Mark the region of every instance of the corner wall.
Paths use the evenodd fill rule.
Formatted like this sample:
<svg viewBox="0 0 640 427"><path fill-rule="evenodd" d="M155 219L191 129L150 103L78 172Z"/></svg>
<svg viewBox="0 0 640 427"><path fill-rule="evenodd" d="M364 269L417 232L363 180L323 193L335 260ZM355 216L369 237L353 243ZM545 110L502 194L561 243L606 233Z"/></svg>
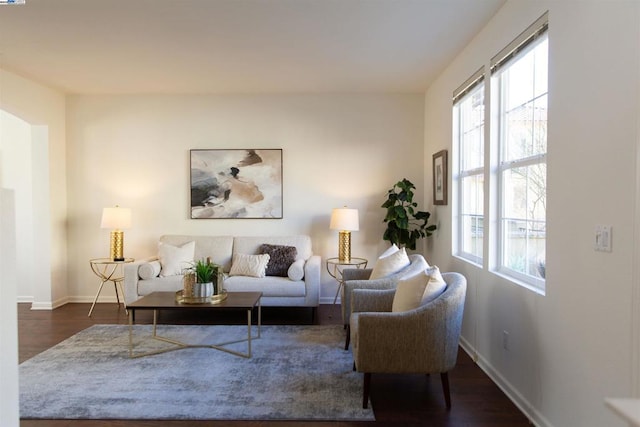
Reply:
<svg viewBox="0 0 640 427"><path fill-rule="evenodd" d="M640 54L638 42L640 36L639 3L634 1L516 1L510 0L429 89L425 98L425 164L429 165L431 154L445 148L451 151L451 95L454 89L547 10L549 14L549 117L548 144L547 269L546 296L541 296L451 256L451 205L434 209L441 226L426 253L431 262L464 273L470 282L462 336L465 346L536 424L546 426L611 426L624 425L602 404L605 397L631 396L633 391L633 360L637 360L637 339L632 336L632 322L637 321L633 303L637 285L634 281L636 205L636 156L640 110L638 106ZM597 223L613 225L613 249L612 253L594 252L593 245L594 227ZM509 331L510 350L502 349L502 332Z"/></svg>
<svg viewBox="0 0 640 427"><path fill-rule="evenodd" d="M383 248L383 202L388 189L405 176L423 189L423 156L424 100L422 95L374 95L325 94L321 95L174 95L70 96L67 100L69 227L69 294L72 301L91 301L98 287L97 279L89 269L88 258L108 256L109 230L99 229L102 207L117 205L133 208L133 227L125 232L125 255L139 259L156 254L158 237L163 234L252 235L307 234L312 237L313 251L325 258L337 256L338 233L329 229L329 217L333 208L345 205L359 209L360 231L352 233L352 255L373 259ZM284 219L189 219L189 149L283 148ZM336 281L327 275L323 265L321 299L332 304L336 289ZM100 301L114 300L113 289L104 288Z"/></svg>
<svg viewBox="0 0 640 427"><path fill-rule="evenodd" d="M32 141L34 149L31 155L31 159L37 167L33 170L34 184L33 200L34 212L34 236L42 247L36 248L40 269L34 273L34 282L31 288L33 295L20 295L33 298L33 308L49 309L64 304L67 300L67 215L66 182L65 97L62 93L16 75L0 69L0 109L5 111L23 120L32 126Z"/></svg>

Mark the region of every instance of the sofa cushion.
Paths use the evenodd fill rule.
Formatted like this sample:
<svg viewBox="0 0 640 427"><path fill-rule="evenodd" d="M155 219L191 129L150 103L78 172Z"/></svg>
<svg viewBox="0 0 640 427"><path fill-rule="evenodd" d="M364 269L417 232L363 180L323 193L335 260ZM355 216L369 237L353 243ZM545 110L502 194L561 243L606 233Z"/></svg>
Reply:
<svg viewBox="0 0 640 427"><path fill-rule="evenodd" d="M144 296L153 292L168 291L178 291L183 289L183 276L177 274L176 276L158 277L152 279L140 281L138 283L137 292L139 296Z"/></svg>
<svg viewBox="0 0 640 427"><path fill-rule="evenodd" d="M233 254L233 260L229 274L231 276L247 276L259 278L264 278L265 276L267 265L270 258L268 254L251 255L239 253Z"/></svg>
<svg viewBox="0 0 640 427"><path fill-rule="evenodd" d="M145 262L140 264L138 268L138 274L141 280L146 280L158 277L161 270L161 263L157 260L153 260L155 261Z"/></svg>
<svg viewBox="0 0 640 427"><path fill-rule="evenodd" d="M431 278L424 269L417 274L400 280L398 282L394 296L392 306L392 312L398 312L412 310L420 306L427 286Z"/></svg>
<svg viewBox="0 0 640 427"><path fill-rule="evenodd" d="M386 277L398 272L410 264L409 258L404 247L396 251L385 257L378 258L373 268L370 278L372 280Z"/></svg>
<svg viewBox="0 0 640 427"><path fill-rule="evenodd" d="M304 272L305 260L300 259L291 264L287 272L288 278L293 281L298 281L304 279Z"/></svg>
<svg viewBox="0 0 640 427"><path fill-rule="evenodd" d="M296 260L297 250L295 246L263 244L260 248L260 254L269 254L270 258L266 270L266 276L275 276L286 277L288 273L288 270L292 263Z"/></svg>
<svg viewBox="0 0 640 427"><path fill-rule="evenodd" d="M158 246L158 255L161 266L160 276L163 277L177 275L181 275L184 269L189 268L194 260L195 241L191 241L179 247L160 242Z"/></svg>
<svg viewBox="0 0 640 427"><path fill-rule="evenodd" d="M256 292L262 292L264 297L304 297L306 293L304 281L292 281L286 277L269 276L269 277L260 278L241 276L233 276L227 278L224 282L224 288L229 292L247 292L251 291Z"/></svg>

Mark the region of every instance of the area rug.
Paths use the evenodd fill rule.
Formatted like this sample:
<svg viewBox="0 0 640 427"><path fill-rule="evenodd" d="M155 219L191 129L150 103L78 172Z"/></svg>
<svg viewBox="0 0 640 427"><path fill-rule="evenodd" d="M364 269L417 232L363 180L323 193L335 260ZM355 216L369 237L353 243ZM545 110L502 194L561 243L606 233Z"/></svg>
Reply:
<svg viewBox="0 0 640 427"><path fill-rule="evenodd" d="M135 359L128 358L128 325L94 325L20 365L20 418L51 419L149 419L236 420L374 420L373 411L362 409L362 375L352 371L352 352L343 350L344 332L341 326L262 326L260 338L252 341L253 358L247 359L209 348L191 348ZM158 334L192 344L206 344L246 337L247 326L177 326L159 325ZM134 330L135 352L154 350L169 345L151 338L151 325L135 325ZM237 351L246 351L246 343L239 343L228 347Z"/></svg>

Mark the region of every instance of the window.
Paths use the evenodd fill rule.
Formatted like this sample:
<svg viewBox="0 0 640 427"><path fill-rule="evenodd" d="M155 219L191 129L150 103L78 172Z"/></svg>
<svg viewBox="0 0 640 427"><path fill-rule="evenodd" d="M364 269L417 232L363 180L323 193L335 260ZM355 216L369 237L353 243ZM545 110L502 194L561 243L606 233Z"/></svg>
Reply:
<svg viewBox="0 0 640 427"><path fill-rule="evenodd" d="M498 224L498 271L540 288L544 288L546 229L546 155L547 151L548 43L546 23L541 28L504 61L494 68L492 79L497 90L499 159L497 172L499 213Z"/></svg>
<svg viewBox="0 0 640 427"><path fill-rule="evenodd" d="M457 200L456 207L458 226L458 232L456 246L457 255L476 263L481 264L483 259L484 234L484 92L483 73L480 69L471 79L471 83L465 84L454 93L454 137L457 148L458 176Z"/></svg>
<svg viewBox="0 0 640 427"><path fill-rule="evenodd" d="M456 192L454 212L454 251L455 255L492 269L521 283L543 291L545 285L547 137L548 71L548 17L546 13L491 60L491 80L484 82L484 68L479 70L454 93L453 114L454 179ZM485 98L485 84L489 85L487 93L491 99ZM492 135L485 145L485 135ZM487 224L494 225L489 231ZM488 254L490 262L485 262Z"/></svg>

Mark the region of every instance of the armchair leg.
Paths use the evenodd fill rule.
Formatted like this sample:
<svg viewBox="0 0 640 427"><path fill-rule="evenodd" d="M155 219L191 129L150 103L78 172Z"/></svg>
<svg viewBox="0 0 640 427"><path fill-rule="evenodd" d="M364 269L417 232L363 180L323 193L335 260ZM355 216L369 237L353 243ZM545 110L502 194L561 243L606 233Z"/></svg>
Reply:
<svg viewBox="0 0 640 427"><path fill-rule="evenodd" d="M346 325L346 337L345 346L345 350L348 350L350 342L350 325Z"/></svg>
<svg viewBox="0 0 640 427"><path fill-rule="evenodd" d="M363 409L367 409L368 405L369 396L369 392L371 379L371 373L364 373L363 395Z"/></svg>
<svg viewBox="0 0 640 427"><path fill-rule="evenodd" d="M447 410L451 409L451 403L450 392L448 376L448 372L445 372L440 374L441 375L441 379L445 400Z"/></svg>

